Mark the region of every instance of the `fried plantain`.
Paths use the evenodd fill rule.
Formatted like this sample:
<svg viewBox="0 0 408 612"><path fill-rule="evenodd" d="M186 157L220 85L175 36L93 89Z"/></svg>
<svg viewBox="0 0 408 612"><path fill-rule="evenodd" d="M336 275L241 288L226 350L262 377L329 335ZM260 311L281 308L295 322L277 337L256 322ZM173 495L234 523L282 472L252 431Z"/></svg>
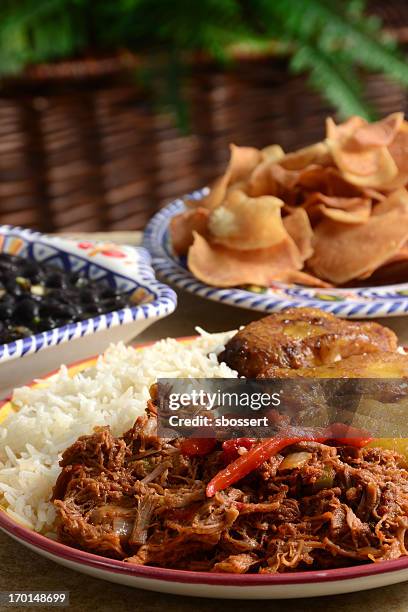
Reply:
<svg viewBox="0 0 408 612"><path fill-rule="evenodd" d="M353 322L341 319L317 309L309 308L293 308L274 314L249 324L229 340L224 350L219 356L219 362L223 361L242 376L256 378L271 366L294 369L315 367L336 362L341 359L354 355L379 352L384 353L396 351L397 345L397 338L393 331L376 323L370 322Z"/></svg>
<svg viewBox="0 0 408 612"><path fill-rule="evenodd" d="M394 379L408 378L408 354L402 354L396 351L394 352L375 352L367 354L354 355L336 362L312 367L303 367L296 369L284 368L273 366L267 366L263 371L259 373L258 378L262 379L273 378L292 378L296 377L315 378L371 378Z"/></svg>

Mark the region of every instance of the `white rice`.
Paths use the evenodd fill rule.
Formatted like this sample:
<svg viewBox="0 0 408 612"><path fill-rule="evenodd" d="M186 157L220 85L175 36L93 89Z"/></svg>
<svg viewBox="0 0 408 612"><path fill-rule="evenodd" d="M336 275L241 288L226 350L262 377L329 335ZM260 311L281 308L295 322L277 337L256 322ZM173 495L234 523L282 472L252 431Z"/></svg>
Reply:
<svg viewBox="0 0 408 612"><path fill-rule="evenodd" d="M70 378L64 365L44 388L21 387L13 393L13 403L19 411L7 417L0 429L0 503L13 518L34 530L51 535L55 518L54 507L49 501L53 485L61 469L58 464L62 452L81 435L92 433L95 426L110 425L114 435L120 435L131 427L136 417L144 413L150 385L161 377L197 377L236 378L238 374L224 364L219 364L216 355L234 332L211 335L199 330L201 337L186 345L171 339L163 340L150 347L138 350L120 344L112 346L99 359L95 366Z"/></svg>

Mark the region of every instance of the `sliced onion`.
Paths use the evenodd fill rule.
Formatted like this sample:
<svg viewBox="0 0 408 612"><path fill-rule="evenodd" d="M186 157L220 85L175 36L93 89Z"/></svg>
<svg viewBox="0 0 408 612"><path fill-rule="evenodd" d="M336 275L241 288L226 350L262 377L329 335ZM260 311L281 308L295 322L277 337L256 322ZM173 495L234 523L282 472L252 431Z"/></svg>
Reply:
<svg viewBox="0 0 408 612"><path fill-rule="evenodd" d="M151 482L161 475L164 471L170 467L171 463L168 461L164 461L164 462L157 465L149 474L144 477L141 481L143 484L147 484Z"/></svg>
<svg viewBox="0 0 408 612"><path fill-rule="evenodd" d="M151 436L155 436L157 432L157 422L156 418L154 418L150 417L144 427L143 431L143 435L146 437Z"/></svg>
<svg viewBox="0 0 408 612"><path fill-rule="evenodd" d="M279 465L279 471L283 470L299 468L306 464L312 456L312 453L306 452L295 452L287 455Z"/></svg>
<svg viewBox="0 0 408 612"><path fill-rule="evenodd" d="M153 499L150 495L145 495L145 496L137 500L137 510L132 532L128 542L131 545L143 545L147 539L147 532L155 506L155 503Z"/></svg>
<svg viewBox="0 0 408 612"><path fill-rule="evenodd" d="M113 531L121 537L126 536L124 537L129 537L132 532L134 521L134 519L115 517L113 521Z"/></svg>
<svg viewBox="0 0 408 612"><path fill-rule="evenodd" d="M323 469L321 476L317 479L313 486L313 490L316 492L326 488L332 488L333 486L335 475L335 470L330 466L326 465Z"/></svg>

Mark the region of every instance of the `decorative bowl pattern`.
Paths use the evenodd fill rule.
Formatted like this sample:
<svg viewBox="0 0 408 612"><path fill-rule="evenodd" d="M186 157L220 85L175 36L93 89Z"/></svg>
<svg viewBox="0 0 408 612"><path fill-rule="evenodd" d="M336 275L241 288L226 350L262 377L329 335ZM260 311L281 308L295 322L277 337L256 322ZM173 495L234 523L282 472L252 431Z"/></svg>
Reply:
<svg viewBox="0 0 408 612"><path fill-rule="evenodd" d="M4 394L4 388L25 381L19 373L28 371L31 378L53 367L57 367L67 359L71 360L82 359L101 351L114 341L129 341L154 321L167 315L175 310L177 300L175 292L167 286L157 281L150 263L149 253L143 248L81 241L74 241L54 236L47 236L30 230L9 226L0 226L0 252L22 255L30 259L48 263L67 270L80 272L92 279L122 291L132 293L140 300L140 304L122 309L50 330L5 344L0 345L0 394ZM34 370L29 370L13 364L14 375L10 369L12 362L18 359L24 359L24 366L28 365L27 358L38 353L51 355L52 348L52 361L43 359L29 360ZM56 352L56 347L61 347L60 351Z"/></svg>
<svg viewBox="0 0 408 612"><path fill-rule="evenodd" d="M370 287L325 289L305 287L277 282L269 288L261 288L257 291L244 288L218 288L209 286L197 280L187 268L185 258L177 256L171 248L168 228L172 217L186 209L183 199L177 199L159 211L149 222L144 235L144 245L152 254L152 264L159 277L191 293L216 301L247 309L269 313L283 310L288 307L315 307L342 317L351 318L368 318L406 315L408 311L408 283ZM208 193L208 187L188 195L189 198L199 200Z"/></svg>

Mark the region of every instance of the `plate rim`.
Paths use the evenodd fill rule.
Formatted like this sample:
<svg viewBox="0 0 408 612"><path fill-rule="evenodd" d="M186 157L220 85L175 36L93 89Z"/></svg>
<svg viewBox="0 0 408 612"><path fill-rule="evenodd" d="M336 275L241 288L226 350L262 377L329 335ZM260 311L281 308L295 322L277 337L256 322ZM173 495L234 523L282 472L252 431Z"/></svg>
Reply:
<svg viewBox="0 0 408 612"><path fill-rule="evenodd" d="M18 540L64 560L107 572L152 580L202 585L244 587L299 585L336 582L369 577L408 569L408 557L357 566L324 570L314 570L284 574L236 574L201 572L137 565L87 552L66 545L46 537L20 524L7 515L5 511L0 509L0 529L9 534Z"/></svg>
<svg viewBox="0 0 408 612"><path fill-rule="evenodd" d="M408 569L408 556L379 562L325 570L310 570L285 574L235 574L204 572L136 565L87 552L64 544L36 532L9 516L4 508L0 507L0 530L22 542L48 553L54 557L110 573L118 574L151 580L188 584L234 587L257 587L295 585L337 582L365 578ZM87 364L93 364L99 356L90 357L67 365L68 372L86 368ZM59 368L39 378L28 382L26 386L41 385L58 372ZM199 336L187 336L174 338L179 342L188 343ZM156 342L152 341L133 346L137 351L150 346ZM0 412L9 404L12 408L11 399L0 400Z"/></svg>
<svg viewBox="0 0 408 612"><path fill-rule="evenodd" d="M408 315L408 296L381 296L368 298L364 301L349 297L345 297L342 301L318 299L304 295L292 296L254 293L244 289L236 288L223 288L210 286L196 279L193 274L179 263L169 254L165 244L166 235L171 218L176 214L182 212L186 209L185 199L200 200L209 192L207 187L176 199L159 210L149 221L145 229L143 237L143 246L150 252L152 259L152 265L158 277L188 292L214 301L228 304L233 306L267 313L278 312L289 307L314 307L342 317L353 318L372 318ZM389 291L393 289L408 290L408 282L389 285L378 286L378 291ZM345 290L350 292L369 291L371 287L356 287ZM335 290L322 290L318 291L323 295L328 291L328 295L336 295ZM309 291L313 289L299 286L299 290ZM296 287L286 286L290 290L297 291ZM278 288L269 288L273 291L278 292Z"/></svg>

